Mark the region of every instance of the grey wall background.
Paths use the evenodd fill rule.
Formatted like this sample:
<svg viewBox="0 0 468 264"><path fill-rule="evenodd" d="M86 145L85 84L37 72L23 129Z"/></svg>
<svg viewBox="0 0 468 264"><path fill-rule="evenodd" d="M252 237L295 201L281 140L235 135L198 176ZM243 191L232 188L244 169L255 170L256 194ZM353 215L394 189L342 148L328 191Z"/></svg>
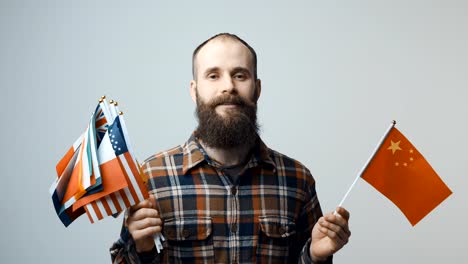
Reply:
<svg viewBox="0 0 468 264"><path fill-rule="evenodd" d="M468 198L467 161L468 137L468 1L462 1L267 1L184 1L167 3L158 1L1 1L0 7L1 166L2 170L0 245L2 263L110 263L108 248L118 238L121 220L107 219L92 225L84 215L68 228L64 228L53 210L48 189L55 177L55 163L82 131L100 96L105 94L120 101L138 158L142 160L153 153L176 145L186 140L196 124L188 88L191 77L191 52L199 43L218 32L233 32L244 38L257 50L259 58L259 76L263 82L263 92L259 102L259 115L264 140L272 147L301 161L309 167L316 178L319 195L324 212L335 208L393 118L399 128L425 156L455 194L413 228L394 205L364 181L360 180L345 203L352 215L350 222L353 234L350 243L335 256L335 263L466 263L468 256L467 202Z"/></svg>

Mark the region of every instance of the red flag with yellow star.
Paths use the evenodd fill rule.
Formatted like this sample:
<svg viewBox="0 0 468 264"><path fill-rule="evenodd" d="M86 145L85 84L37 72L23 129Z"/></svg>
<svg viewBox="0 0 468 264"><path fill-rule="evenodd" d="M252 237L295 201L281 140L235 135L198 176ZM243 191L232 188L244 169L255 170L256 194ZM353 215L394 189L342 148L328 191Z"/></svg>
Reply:
<svg viewBox="0 0 468 264"><path fill-rule="evenodd" d="M437 174L421 154L401 132L393 126L390 131L371 161L361 176L365 180L394 203L400 209L410 222L414 226L430 212L449 196L452 192Z"/></svg>

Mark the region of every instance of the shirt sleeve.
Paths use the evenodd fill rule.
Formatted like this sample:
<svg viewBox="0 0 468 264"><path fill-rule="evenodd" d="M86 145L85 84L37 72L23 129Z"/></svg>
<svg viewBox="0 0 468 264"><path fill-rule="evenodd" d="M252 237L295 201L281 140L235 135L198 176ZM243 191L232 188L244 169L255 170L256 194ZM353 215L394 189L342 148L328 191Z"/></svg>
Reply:
<svg viewBox="0 0 468 264"><path fill-rule="evenodd" d="M111 259L113 264L155 264L162 263L159 258L161 257L156 251L156 250L145 253L139 255L136 251L135 245L134 241L131 236L124 224L122 226L120 237L112 246L110 250Z"/></svg>
<svg viewBox="0 0 468 264"><path fill-rule="evenodd" d="M315 187L315 182L309 170L306 169L307 186L304 187L305 191L307 195L304 206L302 207L302 211L297 223L298 225L298 230L305 230L299 234L299 241L304 241L302 245L302 250L298 252L299 256L298 261L299 264L319 264L313 262L309 254L309 250L311 243L311 232L314 226L317 222L319 218L323 216L321 208L317 195ZM326 261L320 263L331 264L332 262L333 256L329 256Z"/></svg>
<svg viewBox="0 0 468 264"><path fill-rule="evenodd" d="M299 264L320 264L318 263L314 263L311 258L309 254L309 250L311 242L311 238L309 238L309 239L304 246L300 255L300 257L298 263ZM333 256L329 256L325 262L321 262L319 263L327 264L331 264L333 263L332 258L333 260Z"/></svg>

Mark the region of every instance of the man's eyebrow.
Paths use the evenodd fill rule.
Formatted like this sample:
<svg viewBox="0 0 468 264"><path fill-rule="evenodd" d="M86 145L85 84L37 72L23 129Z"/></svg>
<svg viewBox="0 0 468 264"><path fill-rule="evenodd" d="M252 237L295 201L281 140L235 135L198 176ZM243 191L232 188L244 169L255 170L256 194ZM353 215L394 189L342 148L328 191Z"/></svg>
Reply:
<svg viewBox="0 0 468 264"><path fill-rule="evenodd" d="M204 72L204 76L205 75L211 72L219 71L219 67L214 66L214 67L207 68Z"/></svg>
<svg viewBox="0 0 468 264"><path fill-rule="evenodd" d="M236 73L239 72L246 73L250 75L251 75L251 71L247 68L246 67L242 67L238 66L240 67L236 67L231 71Z"/></svg>
<svg viewBox="0 0 468 264"><path fill-rule="evenodd" d="M245 67L244 67L239 66L234 68L229 72L233 73L237 73L240 72L245 73L251 75L252 75L251 70ZM206 75L212 72L215 72L220 70L220 68L216 66L208 68L203 72L203 75Z"/></svg>

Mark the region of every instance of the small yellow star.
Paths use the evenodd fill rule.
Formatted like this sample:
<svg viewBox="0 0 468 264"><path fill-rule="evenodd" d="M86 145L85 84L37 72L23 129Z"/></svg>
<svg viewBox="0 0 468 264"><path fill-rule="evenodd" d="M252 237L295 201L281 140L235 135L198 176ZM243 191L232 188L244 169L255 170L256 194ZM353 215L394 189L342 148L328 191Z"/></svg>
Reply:
<svg viewBox="0 0 468 264"><path fill-rule="evenodd" d="M396 142L391 141L391 146L388 147L387 150L392 150L392 154L393 154L398 150L402 150L399 145L401 141L399 141L395 143Z"/></svg>
<svg viewBox="0 0 468 264"><path fill-rule="evenodd" d="M405 163L402 164L406 167L407 165L406 161Z"/></svg>
<svg viewBox="0 0 468 264"><path fill-rule="evenodd" d="M411 157L408 159L411 161L415 160Z"/></svg>
<svg viewBox="0 0 468 264"><path fill-rule="evenodd" d="M413 153L413 149L411 149L410 148L409 153Z"/></svg>
<svg viewBox="0 0 468 264"><path fill-rule="evenodd" d="M395 166L399 166L399 163L397 162L395 162Z"/></svg>

